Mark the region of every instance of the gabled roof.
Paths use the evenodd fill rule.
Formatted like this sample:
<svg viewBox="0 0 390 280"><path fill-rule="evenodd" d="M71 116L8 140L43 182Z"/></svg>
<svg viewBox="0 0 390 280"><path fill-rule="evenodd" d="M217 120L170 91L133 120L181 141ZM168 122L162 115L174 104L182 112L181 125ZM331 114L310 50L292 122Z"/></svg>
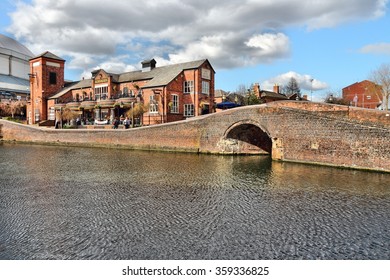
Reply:
<svg viewBox="0 0 390 280"><path fill-rule="evenodd" d="M207 62L211 65L206 58L202 60L182 63L170 65L159 67L154 68L149 71L143 72L141 70L118 74L109 73L102 69L93 70L92 74L93 78L99 71L103 71L112 77L112 81L117 83L130 82L144 81L149 80L142 88L147 88L165 86L167 85L179 75L182 71L186 70L199 68L203 63ZM92 80L88 79L73 83L70 85L64 88L59 92L50 98L51 99L59 98L60 97L69 91L73 89L88 87L92 87ZM87 86L87 80L89 84ZM211 68L214 73L215 71Z"/></svg>
<svg viewBox="0 0 390 280"><path fill-rule="evenodd" d="M153 68L149 71L145 72L140 71L135 71L124 73L119 75L118 80L119 83L124 82L146 80L151 80L141 88L148 88L153 87L164 86L168 84L180 74L184 70L195 69L201 66L205 62L209 60L204 59L196 61L189 62L176 64Z"/></svg>
<svg viewBox="0 0 390 280"><path fill-rule="evenodd" d="M289 98L288 97L282 94L275 92L263 90L261 90L260 93L260 97L268 97L282 99L282 100L285 99L285 100Z"/></svg>
<svg viewBox="0 0 390 280"><path fill-rule="evenodd" d="M58 60L65 61L65 60L48 51L45 52L37 56L30 59L30 60L34 60L34 59L42 57L47 58Z"/></svg>
<svg viewBox="0 0 390 280"><path fill-rule="evenodd" d="M208 60L205 59L196 61L171 65L155 68L150 71L153 76L152 80L147 83L143 88L148 88L153 87L164 86L168 84L173 80L184 70L195 69L199 67L205 62ZM143 73L147 73L149 72L145 72Z"/></svg>
<svg viewBox="0 0 390 280"><path fill-rule="evenodd" d="M75 89L88 88L92 86L92 79L86 79L79 81L70 83L62 89L57 93L49 98L50 99L56 99L62 96L68 92Z"/></svg>
<svg viewBox="0 0 390 280"><path fill-rule="evenodd" d="M227 96L228 94L229 93L225 91L220 89L216 89L214 92L214 97L217 98L224 96L222 95Z"/></svg>

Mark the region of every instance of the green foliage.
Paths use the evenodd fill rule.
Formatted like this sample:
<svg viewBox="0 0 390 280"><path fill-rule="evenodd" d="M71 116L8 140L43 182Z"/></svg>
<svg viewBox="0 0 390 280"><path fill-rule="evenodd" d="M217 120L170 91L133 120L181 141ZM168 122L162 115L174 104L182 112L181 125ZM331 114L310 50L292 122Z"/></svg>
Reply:
<svg viewBox="0 0 390 280"><path fill-rule="evenodd" d="M138 117L142 116L144 113L148 111L149 106L142 103L135 103L133 107L134 108L132 108L126 112L126 116L130 118L133 117L137 118Z"/></svg>
<svg viewBox="0 0 390 280"><path fill-rule="evenodd" d="M325 103L333 104L344 105L349 105L349 101L344 99L341 97L336 97L331 94L329 95L325 98Z"/></svg>
<svg viewBox="0 0 390 280"><path fill-rule="evenodd" d="M253 93L249 93L246 99L247 102L246 105L253 105L260 104L263 102Z"/></svg>

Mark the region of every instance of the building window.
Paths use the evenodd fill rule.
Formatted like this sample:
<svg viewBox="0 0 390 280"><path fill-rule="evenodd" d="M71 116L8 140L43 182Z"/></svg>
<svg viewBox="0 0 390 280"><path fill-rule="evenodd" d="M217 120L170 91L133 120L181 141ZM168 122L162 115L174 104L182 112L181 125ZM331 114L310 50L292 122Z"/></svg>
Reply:
<svg viewBox="0 0 390 280"><path fill-rule="evenodd" d="M127 97L129 93L129 91L128 87L124 87L123 90L123 96Z"/></svg>
<svg viewBox="0 0 390 280"><path fill-rule="evenodd" d="M209 95L210 91L210 83L206 81L202 81L202 93L205 94Z"/></svg>
<svg viewBox="0 0 390 280"><path fill-rule="evenodd" d="M50 107L49 110L49 118L47 119L51 120L55 120L55 108L54 107Z"/></svg>
<svg viewBox="0 0 390 280"><path fill-rule="evenodd" d="M184 84L184 93L193 93L194 91L194 81L185 81Z"/></svg>
<svg viewBox="0 0 390 280"><path fill-rule="evenodd" d="M152 95L150 97L149 109L149 113L158 113L158 103L155 99L155 97L156 96Z"/></svg>
<svg viewBox="0 0 390 280"><path fill-rule="evenodd" d="M108 95L108 86L103 86L101 87L95 87L94 92L95 96L95 100L106 99L107 99Z"/></svg>
<svg viewBox="0 0 390 280"><path fill-rule="evenodd" d="M184 115L185 117L189 117L194 116L194 104L185 104L184 107Z"/></svg>
<svg viewBox="0 0 390 280"><path fill-rule="evenodd" d="M179 96L175 94L176 95L172 95L172 102L171 109L171 113L179 113Z"/></svg>
<svg viewBox="0 0 390 280"><path fill-rule="evenodd" d="M56 73L54 72L50 72L49 75L49 82L51 85L55 85L57 82Z"/></svg>

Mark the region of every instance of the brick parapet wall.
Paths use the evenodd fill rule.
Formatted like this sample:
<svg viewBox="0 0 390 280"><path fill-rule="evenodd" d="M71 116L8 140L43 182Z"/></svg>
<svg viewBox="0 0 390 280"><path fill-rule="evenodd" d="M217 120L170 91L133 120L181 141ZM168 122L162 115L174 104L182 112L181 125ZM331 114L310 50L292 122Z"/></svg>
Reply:
<svg viewBox="0 0 390 280"><path fill-rule="evenodd" d="M1 129L0 134L5 141L13 141L31 143L64 145L102 147L112 147L149 150L166 150L175 151L198 152L199 148L199 138L196 129L192 126L187 125L185 121L177 125L173 125L167 124L156 126L117 130L111 129L61 129L43 128L35 126L27 126L3 120L0 120Z"/></svg>
<svg viewBox="0 0 390 280"><path fill-rule="evenodd" d="M138 128L126 130L98 129L59 130L27 126L0 120L0 135L6 141L19 141L24 142L69 145L122 147L134 149L182 151L208 153L225 153L226 149L220 145L225 139L230 130L242 124L250 123L258 127L270 136L273 142L272 157L279 160L340 166L365 169L379 170L390 172L390 146L387 141L390 137L390 127L387 123L386 113L369 110L351 110L345 114L345 106L335 106L331 107L312 104L318 111L311 109L309 104L297 104L288 101L270 103L227 110L220 113L207 115L183 121L155 126ZM233 147L233 153L246 152L237 147ZM384 118L379 123L375 121L378 116Z"/></svg>

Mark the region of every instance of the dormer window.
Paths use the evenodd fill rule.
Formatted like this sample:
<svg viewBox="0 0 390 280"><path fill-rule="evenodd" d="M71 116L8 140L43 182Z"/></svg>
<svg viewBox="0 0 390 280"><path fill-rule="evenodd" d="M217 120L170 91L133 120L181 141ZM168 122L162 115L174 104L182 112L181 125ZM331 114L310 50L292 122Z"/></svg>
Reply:
<svg viewBox="0 0 390 280"><path fill-rule="evenodd" d="M156 67L156 61L153 59L149 60L146 60L141 62L142 66L142 72L148 72L152 70Z"/></svg>

